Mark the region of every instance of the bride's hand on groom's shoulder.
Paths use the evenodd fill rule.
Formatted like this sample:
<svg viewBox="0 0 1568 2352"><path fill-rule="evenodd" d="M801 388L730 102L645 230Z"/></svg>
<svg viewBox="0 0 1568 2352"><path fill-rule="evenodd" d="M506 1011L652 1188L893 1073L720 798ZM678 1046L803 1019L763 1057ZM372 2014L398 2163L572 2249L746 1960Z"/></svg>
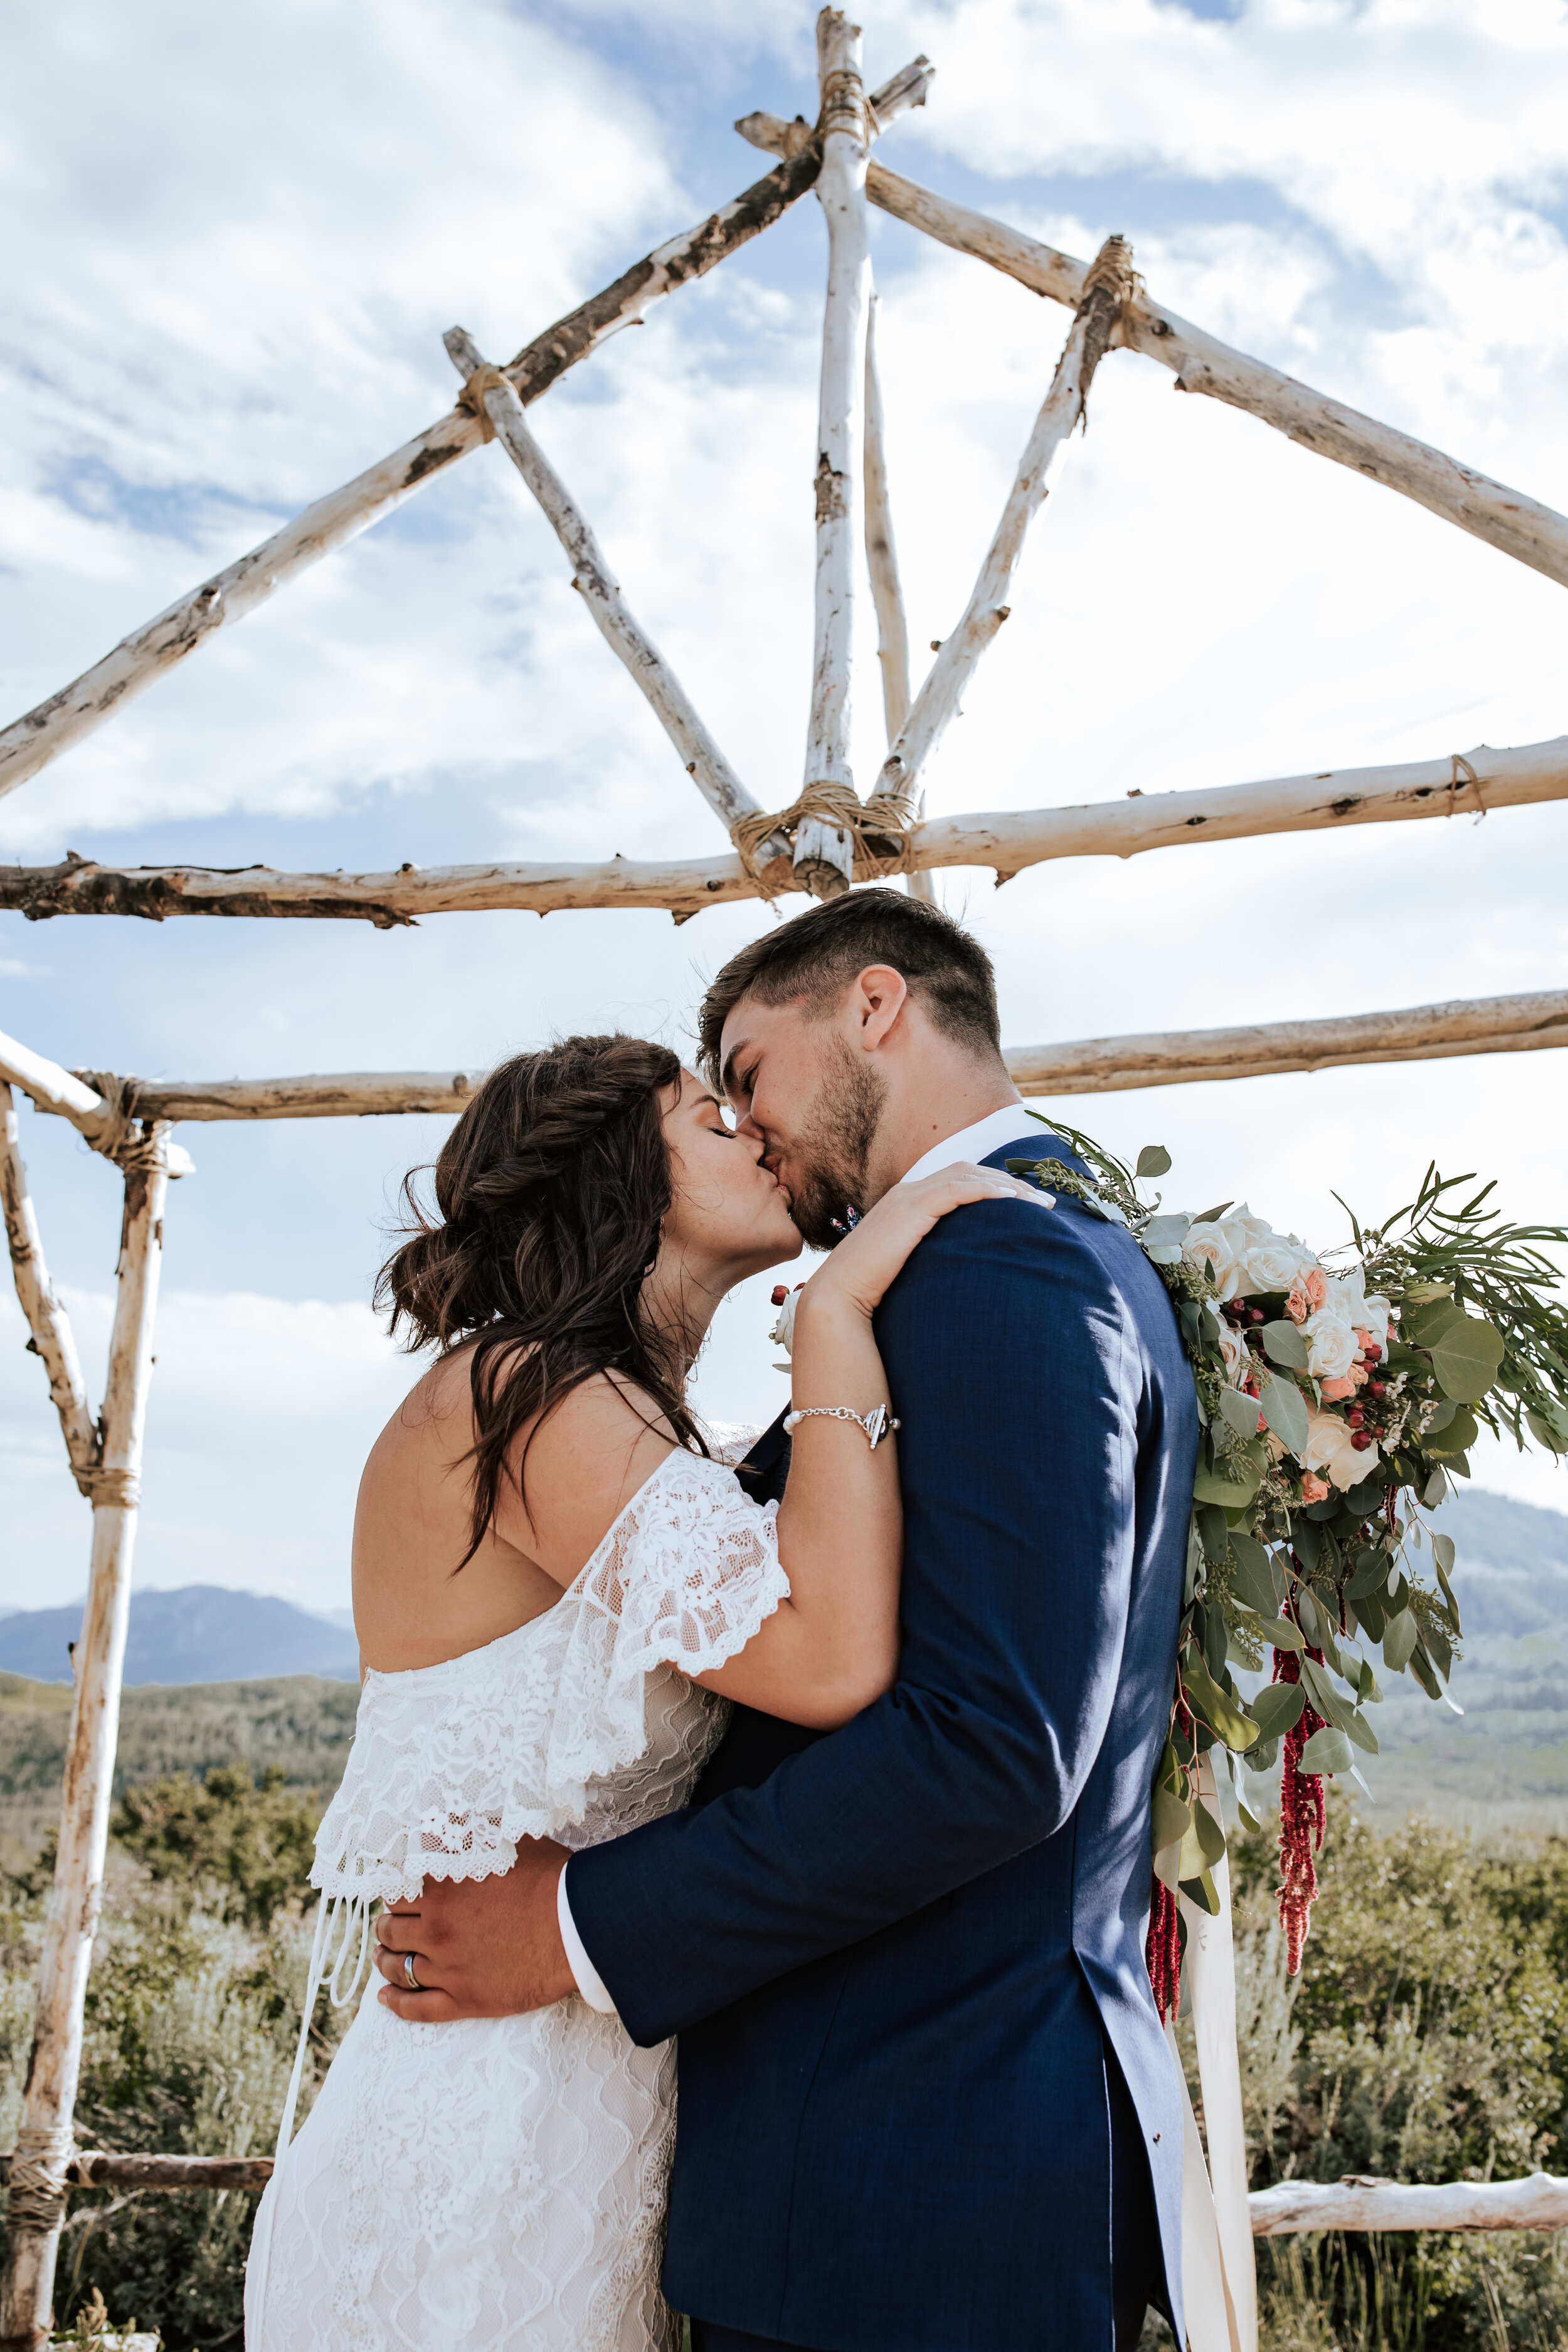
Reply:
<svg viewBox="0 0 1568 2352"><path fill-rule="evenodd" d="M526 1840L510 1872L491 1877L455 1883L427 1882L416 1900L389 1906L375 1921L374 1965L385 1980L380 2001L407 2021L428 2022L511 2015L551 2005L578 1990L560 1935L556 1886L569 1850L548 1840ZM415 1989L410 1986L406 1963L412 1956Z"/></svg>
<svg viewBox="0 0 1568 2352"><path fill-rule="evenodd" d="M945 1214L972 1202L1018 1198L1038 1204L1050 1202L1037 1188L998 1169L959 1160L926 1178L893 1186L853 1227L804 1286L795 1315L812 1306L847 1307L868 1318L916 1247Z"/></svg>

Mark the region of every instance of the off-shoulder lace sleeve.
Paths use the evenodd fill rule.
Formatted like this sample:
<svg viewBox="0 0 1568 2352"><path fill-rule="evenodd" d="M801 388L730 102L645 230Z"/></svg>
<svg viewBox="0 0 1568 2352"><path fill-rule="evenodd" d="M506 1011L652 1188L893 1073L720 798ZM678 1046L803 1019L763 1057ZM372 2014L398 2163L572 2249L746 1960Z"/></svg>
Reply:
<svg viewBox="0 0 1568 2352"><path fill-rule="evenodd" d="M312 1883L331 1895L412 1898L425 1878L477 1878L510 1869L521 1837L571 1834L612 1780L643 1758L649 1742L649 1682L666 1667L689 1677L716 1668L740 1651L789 1593L776 1543L776 1506L752 1503L727 1465L674 1452L637 1493L562 1601L542 1616L482 1649L435 1666L400 1675L367 1674L345 1780L318 1830ZM665 1801L683 1802L697 1765L684 1781Z"/></svg>

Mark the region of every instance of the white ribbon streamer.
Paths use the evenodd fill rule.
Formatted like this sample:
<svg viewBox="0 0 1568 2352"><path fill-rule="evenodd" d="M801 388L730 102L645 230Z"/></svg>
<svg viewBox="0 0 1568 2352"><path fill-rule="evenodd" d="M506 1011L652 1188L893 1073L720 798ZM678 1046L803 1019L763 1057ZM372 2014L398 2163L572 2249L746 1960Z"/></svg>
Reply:
<svg viewBox="0 0 1568 2352"><path fill-rule="evenodd" d="M1221 1907L1214 1917L1178 1895L1187 1932L1184 1966L1188 1984L1208 2144L1207 2162L1178 2057L1184 2103L1184 2166L1182 2226L1184 2295L1190 2352L1258 2352L1256 2267L1250 2220L1237 2029L1233 1935L1226 1862L1223 1856L1210 1874ZM1206 1754L1200 1762L1198 1799L1218 1822L1220 1808L1211 1759ZM1166 2028L1175 2057L1174 2032Z"/></svg>

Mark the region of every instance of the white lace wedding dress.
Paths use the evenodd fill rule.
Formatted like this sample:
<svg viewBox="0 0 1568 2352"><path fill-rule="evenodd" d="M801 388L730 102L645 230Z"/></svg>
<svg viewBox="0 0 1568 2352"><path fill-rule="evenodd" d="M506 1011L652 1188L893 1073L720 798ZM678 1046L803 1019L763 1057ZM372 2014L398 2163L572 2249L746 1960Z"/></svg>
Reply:
<svg viewBox="0 0 1568 2352"><path fill-rule="evenodd" d="M664 2352L674 2338L658 2282L675 2109L675 2045L638 2050L619 2023L574 1998L520 2018L420 2026L401 2021L376 2000L374 1971L306 2124L281 2156L258 2212L245 2293L247 2352ZM675 1452L637 1492L563 1599L544 1615L479 1650L424 1670L366 1675L345 1780L318 1831L312 1882L322 1892L306 2021L334 1949L342 1971L360 1961L374 1901L415 1896L425 1878L474 1879L509 1869L520 1838L544 1834L578 1848L610 1838L683 1804L725 1727L726 1704L686 1679L732 1657L787 1594L772 1506L752 1505L725 1465Z"/></svg>

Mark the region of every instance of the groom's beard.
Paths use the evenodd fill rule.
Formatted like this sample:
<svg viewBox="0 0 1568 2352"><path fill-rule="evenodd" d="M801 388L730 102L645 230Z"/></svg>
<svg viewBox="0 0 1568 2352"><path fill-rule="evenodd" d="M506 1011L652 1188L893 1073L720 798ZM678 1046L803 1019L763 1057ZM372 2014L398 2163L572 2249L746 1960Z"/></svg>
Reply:
<svg viewBox="0 0 1568 2352"><path fill-rule="evenodd" d="M887 1081L847 1045L835 1038L833 1057L792 1158L806 1171L792 1199L791 1215L809 1246L829 1250L845 1234L847 1207L864 1207L869 1159L887 1095Z"/></svg>

